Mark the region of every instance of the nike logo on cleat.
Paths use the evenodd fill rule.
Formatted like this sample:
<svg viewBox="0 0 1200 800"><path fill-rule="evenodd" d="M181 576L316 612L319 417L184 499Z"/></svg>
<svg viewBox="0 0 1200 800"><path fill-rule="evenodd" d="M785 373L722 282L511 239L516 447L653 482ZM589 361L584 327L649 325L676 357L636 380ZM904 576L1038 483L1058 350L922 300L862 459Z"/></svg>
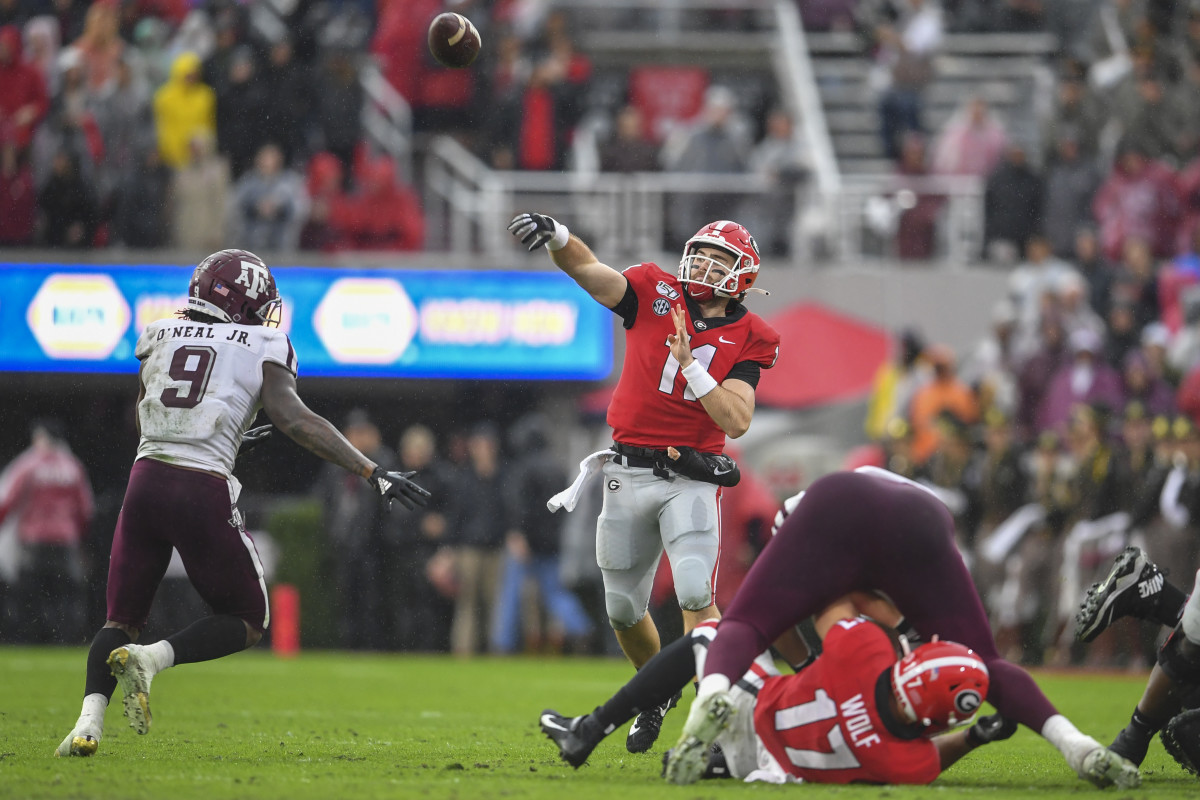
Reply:
<svg viewBox="0 0 1200 800"><path fill-rule="evenodd" d="M1160 591L1163 588L1164 578L1162 574L1157 574L1152 577L1138 584L1138 590L1141 598L1145 598Z"/></svg>
<svg viewBox="0 0 1200 800"><path fill-rule="evenodd" d="M545 727L565 732L569 732L568 728L561 725L555 721L551 715L545 714L541 716L541 723L543 727Z"/></svg>

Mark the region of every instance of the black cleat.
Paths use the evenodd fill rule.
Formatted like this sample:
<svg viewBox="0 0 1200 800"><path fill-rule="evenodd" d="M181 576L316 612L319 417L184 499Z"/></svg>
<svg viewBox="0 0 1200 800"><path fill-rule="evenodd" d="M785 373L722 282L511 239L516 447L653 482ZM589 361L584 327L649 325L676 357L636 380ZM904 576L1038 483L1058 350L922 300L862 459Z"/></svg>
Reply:
<svg viewBox="0 0 1200 800"><path fill-rule="evenodd" d="M1200 709L1192 709L1176 715L1161 732L1160 738L1166 750L1180 766L1193 775L1200 775L1200 738L1197 734L1200 730Z"/></svg>
<svg viewBox="0 0 1200 800"><path fill-rule="evenodd" d="M1107 629L1115 620L1125 616L1148 618L1152 615L1159 594L1164 586L1165 578L1161 570L1149 559L1144 551L1135 546L1128 546L1117 556L1111 569L1103 581L1090 586L1076 616L1075 638L1081 642L1091 642Z"/></svg>
<svg viewBox="0 0 1200 800"><path fill-rule="evenodd" d="M546 709L540 716L539 725L544 734L558 746L561 758L576 769L585 763L592 752L605 736L605 732L592 716L566 717L551 709Z"/></svg>
<svg viewBox="0 0 1200 800"><path fill-rule="evenodd" d="M710 747L706 768L701 777L701 780L729 778L733 777L729 769L726 757L720 745L714 742ZM669 749L663 754L661 777L666 777L667 764L673 751Z"/></svg>
<svg viewBox="0 0 1200 800"><path fill-rule="evenodd" d="M1153 737L1152 731L1148 736L1126 726L1117 736L1108 749L1140 767L1146 756L1150 742Z"/></svg>
<svg viewBox="0 0 1200 800"><path fill-rule="evenodd" d="M681 697L681 691L677 691L670 700L660 706L656 706L639 713L630 727L626 742L626 747L629 753L641 753L650 749L659 737L664 717L669 710L676 706Z"/></svg>

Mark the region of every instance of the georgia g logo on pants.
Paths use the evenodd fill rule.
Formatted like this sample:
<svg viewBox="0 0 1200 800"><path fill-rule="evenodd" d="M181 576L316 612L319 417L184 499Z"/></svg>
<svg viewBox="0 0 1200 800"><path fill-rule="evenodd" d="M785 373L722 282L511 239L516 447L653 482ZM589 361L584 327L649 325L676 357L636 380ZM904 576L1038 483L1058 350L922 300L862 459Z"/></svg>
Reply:
<svg viewBox="0 0 1200 800"><path fill-rule="evenodd" d="M610 478L607 483L607 489L612 492L619 491L622 485L620 480L616 478Z"/></svg>

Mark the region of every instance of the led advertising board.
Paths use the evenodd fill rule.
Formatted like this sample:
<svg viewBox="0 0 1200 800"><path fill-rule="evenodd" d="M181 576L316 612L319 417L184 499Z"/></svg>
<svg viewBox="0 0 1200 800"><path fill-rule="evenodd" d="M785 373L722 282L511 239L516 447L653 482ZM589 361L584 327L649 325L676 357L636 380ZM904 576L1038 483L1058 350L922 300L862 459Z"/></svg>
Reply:
<svg viewBox="0 0 1200 800"><path fill-rule="evenodd" d="M272 269L284 303L282 327L289 335L298 356L301 376L599 380L610 375L614 318L562 273L545 272L348 269L281 267ZM138 335L150 322L173 316L184 304L192 266L128 266L60 264L0 264L0 371L47 372L137 372L133 354Z"/></svg>

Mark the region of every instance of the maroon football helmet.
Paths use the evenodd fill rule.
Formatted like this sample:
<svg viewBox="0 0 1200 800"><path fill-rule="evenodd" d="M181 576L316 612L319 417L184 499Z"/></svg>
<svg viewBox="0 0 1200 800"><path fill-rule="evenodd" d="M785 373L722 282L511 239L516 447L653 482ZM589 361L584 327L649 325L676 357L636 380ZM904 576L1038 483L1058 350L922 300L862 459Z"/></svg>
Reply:
<svg viewBox="0 0 1200 800"><path fill-rule="evenodd" d="M222 321L249 325L278 324L281 304L274 278L265 263L255 254L239 249L228 249L216 252L206 258L195 268L190 282L187 308Z"/></svg>
<svg viewBox="0 0 1200 800"><path fill-rule="evenodd" d="M730 220L719 220L706 225L687 241L678 270L678 277L690 296L701 301L709 300L713 295L730 298L741 299L754 284L761 263L757 244L744 226ZM705 247L713 247L730 254L733 258L733 266L727 266L713 259L698 255L698 251ZM709 272L714 266L727 273L719 282L709 280ZM704 274L698 279L692 279L692 267L704 268Z"/></svg>
<svg viewBox="0 0 1200 800"><path fill-rule="evenodd" d="M895 663L891 670L892 692L907 722L922 724L926 736L963 724L973 716L986 698L989 686L989 673L986 665L975 652L961 644L939 640L920 646Z"/></svg>

